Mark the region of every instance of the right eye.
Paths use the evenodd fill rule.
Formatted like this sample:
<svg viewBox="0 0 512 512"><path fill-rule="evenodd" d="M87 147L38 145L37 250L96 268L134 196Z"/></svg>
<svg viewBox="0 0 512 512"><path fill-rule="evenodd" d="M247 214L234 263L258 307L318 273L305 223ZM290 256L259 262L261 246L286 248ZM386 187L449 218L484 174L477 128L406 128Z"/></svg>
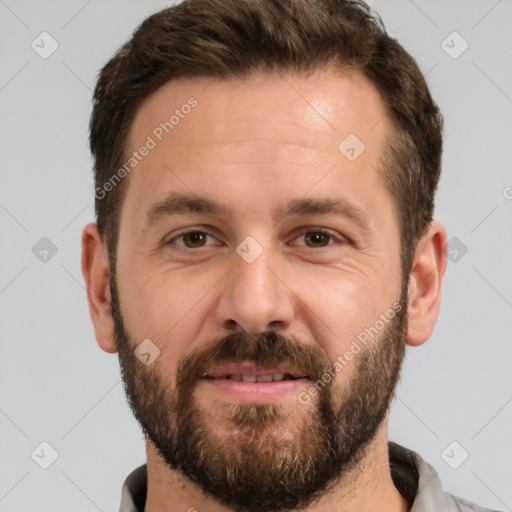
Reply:
<svg viewBox="0 0 512 512"><path fill-rule="evenodd" d="M206 242L209 237L214 240L215 240L213 236L205 232L196 230L188 230L190 231L183 232L169 240L165 245L174 244L190 249L194 249L203 247L207 245ZM179 243L178 240L182 240L182 243Z"/></svg>

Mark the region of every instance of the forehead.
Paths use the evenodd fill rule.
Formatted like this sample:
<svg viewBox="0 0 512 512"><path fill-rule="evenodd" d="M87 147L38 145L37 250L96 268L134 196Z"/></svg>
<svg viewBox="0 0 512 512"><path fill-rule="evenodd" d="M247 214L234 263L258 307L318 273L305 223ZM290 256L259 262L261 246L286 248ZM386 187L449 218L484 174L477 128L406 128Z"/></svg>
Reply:
<svg viewBox="0 0 512 512"><path fill-rule="evenodd" d="M236 201L235 191L250 195L258 205L271 204L272 195L302 195L317 182L316 189L328 190L335 185L343 186L353 194L382 185L378 175L385 137L391 128L386 110L378 92L368 80L357 73L347 74L331 71L319 71L309 76L294 74L261 74L242 79L197 78L173 80L158 89L141 104L133 121L128 139L128 156L144 146L152 146L136 164L136 170L129 174L123 210L127 202L137 203L139 211L148 211L154 202L175 191L209 195L218 200L230 199ZM373 196L366 193L368 205Z"/></svg>
<svg viewBox="0 0 512 512"><path fill-rule="evenodd" d="M224 79L208 77L170 80L142 102L133 120L128 139L129 146L134 147L148 135L156 131L155 135L158 139L160 123L167 124L167 132L163 127L163 144L168 147L190 144L200 144L242 140L246 137L279 137L282 142L300 144L316 150L332 150L332 142L342 138L349 131L371 145L377 143L380 135L387 128L386 109L377 90L365 77L358 73L346 73L324 70L319 70L310 75L275 73L254 74L248 77ZM193 122L193 130L187 129Z"/></svg>

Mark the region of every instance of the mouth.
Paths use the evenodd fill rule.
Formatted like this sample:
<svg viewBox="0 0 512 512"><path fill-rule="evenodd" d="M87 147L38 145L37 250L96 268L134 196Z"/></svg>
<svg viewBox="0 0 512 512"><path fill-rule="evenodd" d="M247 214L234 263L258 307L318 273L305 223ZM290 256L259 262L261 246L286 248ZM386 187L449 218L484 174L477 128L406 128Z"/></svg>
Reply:
<svg viewBox="0 0 512 512"><path fill-rule="evenodd" d="M307 375L285 366L273 367L258 367L250 363L244 363L233 365L228 365L216 368L204 374L201 378L230 400L253 403L268 403L286 397L294 392L298 393L301 387L311 381Z"/></svg>

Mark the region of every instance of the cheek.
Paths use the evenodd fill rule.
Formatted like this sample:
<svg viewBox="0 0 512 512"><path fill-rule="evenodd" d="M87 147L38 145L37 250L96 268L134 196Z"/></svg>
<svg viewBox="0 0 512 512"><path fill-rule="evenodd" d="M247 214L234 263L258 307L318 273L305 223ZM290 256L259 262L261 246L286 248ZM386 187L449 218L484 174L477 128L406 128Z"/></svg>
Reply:
<svg viewBox="0 0 512 512"><path fill-rule="evenodd" d="M141 340L147 338L151 339L161 350L161 354L169 363L178 361L182 354L191 348L201 326L205 322L204 315L208 302L208 297L218 280L206 274L199 276L193 276L185 272L156 272L149 269L144 269L139 264L137 275L132 273L126 281L127 285L122 291L122 311L128 331Z"/></svg>
<svg viewBox="0 0 512 512"><path fill-rule="evenodd" d="M306 279L303 273L293 290L299 299L297 303L307 328L316 342L323 347L332 362L345 353L360 333L366 328L374 325L380 314L385 312L389 305L384 298L379 296L375 293L376 285L339 271L334 271L323 274L316 272L314 278Z"/></svg>

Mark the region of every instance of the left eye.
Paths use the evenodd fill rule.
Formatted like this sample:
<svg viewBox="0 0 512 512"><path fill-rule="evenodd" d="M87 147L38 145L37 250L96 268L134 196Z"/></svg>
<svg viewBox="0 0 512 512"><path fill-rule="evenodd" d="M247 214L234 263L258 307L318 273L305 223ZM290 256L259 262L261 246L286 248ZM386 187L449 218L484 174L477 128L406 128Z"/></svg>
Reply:
<svg viewBox="0 0 512 512"><path fill-rule="evenodd" d="M197 248L204 247L208 238L214 239L212 236L204 232L198 231L189 231L191 232L184 233L170 240L168 243L176 243L178 245L193 249L193 248ZM182 238L183 243L178 243L176 242Z"/></svg>
<svg viewBox="0 0 512 512"><path fill-rule="evenodd" d="M334 237L332 234L321 230L315 231L307 231L302 233L297 239L304 238L306 244L298 244L301 245L306 245L307 247L318 248L325 247L332 244L328 241Z"/></svg>

